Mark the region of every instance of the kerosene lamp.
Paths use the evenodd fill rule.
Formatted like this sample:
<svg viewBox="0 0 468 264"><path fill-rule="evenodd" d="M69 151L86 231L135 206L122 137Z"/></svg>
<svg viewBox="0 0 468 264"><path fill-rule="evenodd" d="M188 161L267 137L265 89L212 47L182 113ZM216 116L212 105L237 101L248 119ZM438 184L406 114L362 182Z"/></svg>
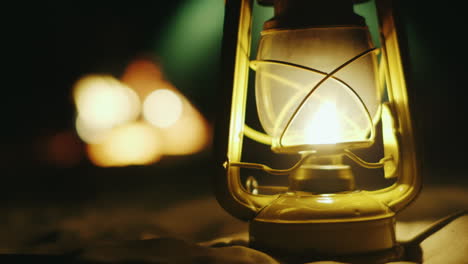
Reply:
<svg viewBox="0 0 468 264"><path fill-rule="evenodd" d="M364 19L353 12L353 0L257 0L260 4L274 7L274 17L264 23L255 59L250 59L252 16L252 0L227 0L224 26L222 88L224 93L216 137L220 172L215 178L217 198L222 207L235 217L249 221L249 243L251 247L267 252L279 258L306 261L317 259L355 259L366 255L366 260L377 263L398 258L402 251L395 238L395 215L416 197L420 189L420 179L410 111L410 105L391 0L375 0L379 18L380 48L374 45ZM293 155L299 157L290 168L278 169L274 165L242 161L243 139L246 135L260 144L269 144L272 153L286 157ZM397 179L389 186L375 190L364 190L357 186L352 168L344 159L369 170L381 170L384 177ZM266 173L287 176L287 186L278 187L261 186L250 176L245 184L240 170L260 170ZM258 131L245 124L248 78L255 78L255 101L259 120L264 131ZM377 139L383 142L383 151L372 163L357 155L373 148ZM249 70L255 71L254 76L249 76Z"/></svg>

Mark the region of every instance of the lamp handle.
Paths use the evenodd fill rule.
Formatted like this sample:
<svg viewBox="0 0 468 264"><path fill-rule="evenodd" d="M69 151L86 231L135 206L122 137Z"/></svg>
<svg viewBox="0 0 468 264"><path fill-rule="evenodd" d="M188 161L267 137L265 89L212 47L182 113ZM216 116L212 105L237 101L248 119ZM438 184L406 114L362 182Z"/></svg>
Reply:
<svg viewBox="0 0 468 264"><path fill-rule="evenodd" d="M369 192L373 197L388 205L393 211L397 212L405 207L416 198L421 188L421 184L420 165L417 158L418 151L414 136L414 128L412 124L409 101L411 99L406 86L402 55L406 50L400 50L400 46L399 37L405 37L397 35L398 23L395 22L394 9L394 1L390 0L377 0L376 5L380 20L380 25L383 49L383 58L386 63L386 77L391 105L389 105L394 115L394 132L400 147L399 155L398 179L395 184L385 189Z"/></svg>
<svg viewBox="0 0 468 264"><path fill-rule="evenodd" d="M240 179L240 167L222 166L226 160L230 162L241 162L243 140L249 67L249 59L251 40L252 8L252 0L227 0L225 4L225 16L222 49L222 59L221 84L218 116L216 123L215 144L216 153L214 162L217 166L214 175L216 198L221 206L232 215L242 220L252 220L259 210L268 204L278 196L274 195L255 195L248 192L242 185Z"/></svg>

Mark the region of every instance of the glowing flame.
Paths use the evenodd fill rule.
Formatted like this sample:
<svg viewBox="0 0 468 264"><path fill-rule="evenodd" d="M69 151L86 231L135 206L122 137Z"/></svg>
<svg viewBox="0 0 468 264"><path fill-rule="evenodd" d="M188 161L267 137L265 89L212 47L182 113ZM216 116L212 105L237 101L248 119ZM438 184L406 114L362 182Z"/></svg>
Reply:
<svg viewBox="0 0 468 264"><path fill-rule="evenodd" d="M308 144L335 144L341 141L343 137L340 125L340 120L338 112L335 103L329 101L325 101L320 107L313 117L306 129L306 136Z"/></svg>

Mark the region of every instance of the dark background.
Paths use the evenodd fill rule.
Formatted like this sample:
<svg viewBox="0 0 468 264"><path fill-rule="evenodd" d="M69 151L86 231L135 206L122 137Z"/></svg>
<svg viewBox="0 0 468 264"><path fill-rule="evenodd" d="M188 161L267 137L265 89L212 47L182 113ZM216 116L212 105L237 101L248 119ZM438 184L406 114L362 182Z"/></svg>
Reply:
<svg viewBox="0 0 468 264"><path fill-rule="evenodd" d="M210 194L211 150L193 156L165 158L160 162L151 166L102 169L94 166L84 156L83 145L74 133L74 109L71 93L73 82L87 73L107 73L118 77L130 61L139 56L151 54L165 67L167 59L156 47L171 18L190 1L120 1L87 3L82 1L51 1L30 6L5 8L4 12L11 12L11 19L5 23L8 33L3 42L10 46L3 51L10 63L4 63L1 107L0 194L0 221L6 229L18 221L12 218L25 211L24 217L30 217L47 208L58 208L58 215L79 213L88 208L141 206L153 209L169 208L173 202ZM428 185L459 185L468 187L465 154L467 146L466 111L466 50L463 37L466 33L465 20L462 8L444 3L431 4L426 1L398 1L403 3L399 13L406 35L408 86L413 95L413 117L417 130L417 140L422 150L421 157L424 181ZM221 38L213 38L212 54L204 58L181 79L168 68L167 77L192 101L211 123L215 120L218 63ZM73 162L64 164L48 158L47 146L51 139L59 133L67 135L64 144L68 144L74 152L62 154L80 157ZM37 218L32 228L39 228L48 218ZM11 237L0 235L7 245ZM206 20L210 21L212 14L206 13ZM218 19L207 23L223 23ZM217 6L221 0L211 0ZM191 39L186 39L188 49Z"/></svg>

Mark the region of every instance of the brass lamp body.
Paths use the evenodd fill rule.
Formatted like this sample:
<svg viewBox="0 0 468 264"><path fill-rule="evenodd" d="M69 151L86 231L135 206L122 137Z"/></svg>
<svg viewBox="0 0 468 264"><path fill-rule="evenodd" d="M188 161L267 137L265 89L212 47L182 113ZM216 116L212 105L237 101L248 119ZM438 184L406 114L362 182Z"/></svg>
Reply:
<svg viewBox="0 0 468 264"><path fill-rule="evenodd" d="M233 216L250 222L249 235L251 246L281 258L297 260L332 259L358 259L366 254L368 262L375 263L397 259L401 252L395 237L395 215L417 197L421 185L408 96L404 74L398 35L392 8L393 0L376 0L379 17L382 51L385 57L387 88L390 98L383 111L393 118L385 121L390 139L384 139L385 151L390 151L398 161L396 168L388 168L391 164L384 169L394 170L397 180L392 186L374 191L354 191L354 180L346 167L335 167L333 173L337 175L337 179L344 179L337 191L309 192L306 184L310 179L298 172L291 178L289 191L271 195L260 195L249 192L241 184L239 167L228 165L234 162L241 162L243 136L245 131L245 115L251 39L250 35L252 19L252 0L226 0L226 7L223 46L223 69L222 76L223 88L222 106L214 141L217 146L219 170L215 178L216 196L221 206ZM273 27L288 23L304 26L309 23L308 19L291 18L287 15L290 10L301 10L295 1L319 7L328 1L278 0L262 0L263 4L275 4L275 17L280 19L273 19L265 24Z"/></svg>

